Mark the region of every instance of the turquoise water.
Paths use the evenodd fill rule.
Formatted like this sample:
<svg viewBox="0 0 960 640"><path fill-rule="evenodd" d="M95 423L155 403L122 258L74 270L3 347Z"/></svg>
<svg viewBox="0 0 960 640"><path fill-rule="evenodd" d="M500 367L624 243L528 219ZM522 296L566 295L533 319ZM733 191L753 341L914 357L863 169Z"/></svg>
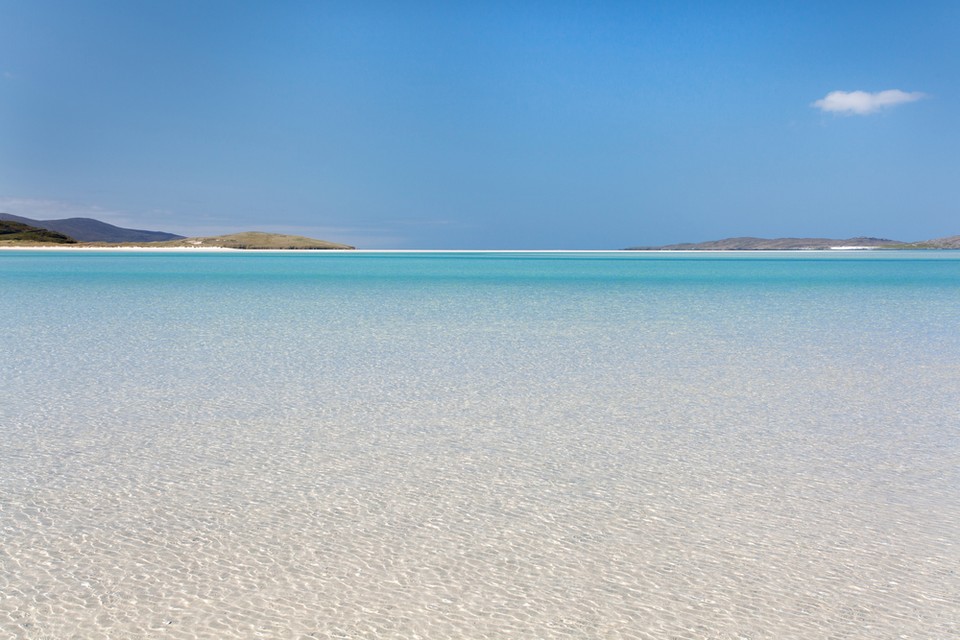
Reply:
<svg viewBox="0 0 960 640"><path fill-rule="evenodd" d="M960 254L950 252L618 253L157 253L0 251L0 365L5 399L0 407L0 637L492 637L945 638L960 635Z"/></svg>

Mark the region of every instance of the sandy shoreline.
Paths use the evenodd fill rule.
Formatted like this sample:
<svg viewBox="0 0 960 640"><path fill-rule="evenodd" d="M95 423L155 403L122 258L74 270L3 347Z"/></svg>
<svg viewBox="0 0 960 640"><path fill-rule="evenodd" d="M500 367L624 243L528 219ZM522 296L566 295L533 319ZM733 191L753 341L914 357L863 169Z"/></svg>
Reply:
<svg viewBox="0 0 960 640"><path fill-rule="evenodd" d="M64 245L54 246L0 246L0 250L22 251L83 252L146 252L169 253L240 252L251 253L309 253L313 254L332 253L379 253L402 254L446 253L636 253L665 252L658 250L635 250L613 249L584 250L566 249L242 249L227 247L202 246L194 247L167 247L133 246L111 247ZM695 252L684 250L670 252Z"/></svg>
<svg viewBox="0 0 960 640"><path fill-rule="evenodd" d="M466 254L471 253L546 253L606 254L611 253L640 254L645 253L696 253L700 254L727 253L764 254L771 253L818 253L843 251L845 252L874 250L874 247L858 247L848 246L825 249L781 249L759 250L725 249L597 249L590 250L584 249L244 249L225 247L204 246L200 247L167 247L133 246L111 247L55 245L57 246L0 246L0 251L110 252L203 253L243 252L248 253L309 253L313 254L334 253L364 254L373 253L405 254L454 253Z"/></svg>
<svg viewBox="0 0 960 640"><path fill-rule="evenodd" d="M177 248L159 248L119 247L108 248L92 247L73 247L69 248L63 247L0 247L0 251L58 251L73 252L96 251L119 252L142 252L146 251L153 252L208 252L241 251L239 250L224 248L207 248L199 249Z"/></svg>

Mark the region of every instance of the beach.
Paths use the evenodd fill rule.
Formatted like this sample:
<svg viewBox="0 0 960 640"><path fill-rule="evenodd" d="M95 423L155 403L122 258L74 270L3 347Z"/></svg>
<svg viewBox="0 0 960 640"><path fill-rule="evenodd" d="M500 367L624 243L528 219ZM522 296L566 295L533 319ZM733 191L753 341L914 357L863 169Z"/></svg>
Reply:
<svg viewBox="0 0 960 640"><path fill-rule="evenodd" d="M948 638L960 634L960 493L958 419L960 360L960 258L948 252L778 252L759 254L386 252L90 251L0 252L3 402L0 459L0 638L451 638Z"/></svg>

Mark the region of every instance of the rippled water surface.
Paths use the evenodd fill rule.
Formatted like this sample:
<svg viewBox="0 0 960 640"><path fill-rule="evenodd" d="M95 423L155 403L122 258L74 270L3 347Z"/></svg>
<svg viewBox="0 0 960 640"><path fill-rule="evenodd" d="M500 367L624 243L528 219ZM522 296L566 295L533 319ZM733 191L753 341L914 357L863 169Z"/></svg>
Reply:
<svg viewBox="0 0 960 640"><path fill-rule="evenodd" d="M960 633L960 259L956 253L568 254L140 254L0 251L0 638L956 638Z"/></svg>

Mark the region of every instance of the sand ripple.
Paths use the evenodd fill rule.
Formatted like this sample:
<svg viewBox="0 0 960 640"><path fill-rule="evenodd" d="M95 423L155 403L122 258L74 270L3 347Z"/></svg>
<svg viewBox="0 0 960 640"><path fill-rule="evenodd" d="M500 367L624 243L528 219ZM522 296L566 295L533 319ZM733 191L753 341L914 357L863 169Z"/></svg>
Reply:
<svg viewBox="0 0 960 640"><path fill-rule="evenodd" d="M195 298L125 313L122 299L65 306L75 318L40 314L0 344L10 377L0 454L0 638L960 638L960 503L958 390L960 345L947 320L957 307L919 307L908 317L802 291L758 306L755 291L688 304L691 291L659 303L634 292L517 291L475 297L452 289L437 293L377 291L334 307L295 289L282 310L255 304L259 292L240 290L209 305ZM72 343L47 339L69 324L77 333Z"/></svg>

